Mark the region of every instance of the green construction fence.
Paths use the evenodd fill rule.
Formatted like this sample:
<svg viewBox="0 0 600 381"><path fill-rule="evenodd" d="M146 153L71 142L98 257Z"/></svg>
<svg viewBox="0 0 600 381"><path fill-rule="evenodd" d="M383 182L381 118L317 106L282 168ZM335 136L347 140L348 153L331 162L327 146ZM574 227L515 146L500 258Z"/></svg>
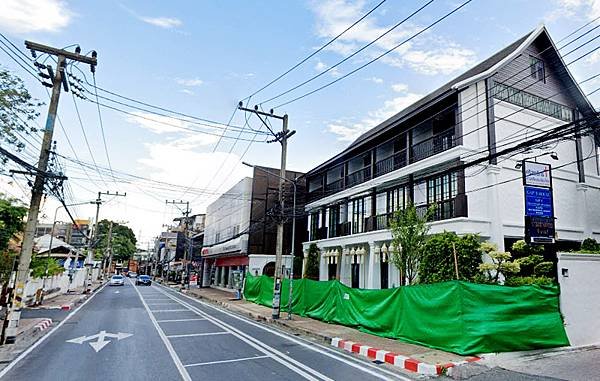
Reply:
<svg viewBox="0 0 600 381"><path fill-rule="evenodd" d="M292 313L326 322L352 327L371 334L400 340L463 355L529 350L569 345L559 310L558 286L529 286L513 287L480 284L458 281L408 286L378 290L349 288L338 281L316 281L305 279L293 280ZM273 277L247 275L245 279L244 297L249 301L272 308L273 286ZM282 311L287 311L289 290L289 280L283 281L281 301Z"/></svg>

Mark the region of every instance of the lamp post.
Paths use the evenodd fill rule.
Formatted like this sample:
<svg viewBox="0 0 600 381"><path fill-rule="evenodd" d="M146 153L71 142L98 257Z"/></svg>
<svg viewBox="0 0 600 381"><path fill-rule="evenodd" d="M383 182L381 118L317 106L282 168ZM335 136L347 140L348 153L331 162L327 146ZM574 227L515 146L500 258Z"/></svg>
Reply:
<svg viewBox="0 0 600 381"><path fill-rule="evenodd" d="M292 239L291 252L292 258L290 270L289 294L288 299L288 320L291 320L292 316L292 311L293 281L294 262L295 254L295 241L296 219L296 207L297 185L297 179L291 180L271 172L265 170L260 167L255 166L245 162L241 163L245 165L263 172L269 175L275 176L285 181L290 182L293 186L293 204L292 227ZM283 209L282 212L283 215Z"/></svg>
<svg viewBox="0 0 600 381"><path fill-rule="evenodd" d="M52 228L47 257L46 256L45 272L43 280L42 289L42 294L40 300L40 304L42 304L44 296L46 283L46 278L48 277L49 267L49 261L51 253L54 235L54 232L57 221L57 216L58 210L64 207L75 206L87 204L92 204L96 202L92 201L88 201L90 202L74 203L75 204L59 205L55 210Z"/></svg>

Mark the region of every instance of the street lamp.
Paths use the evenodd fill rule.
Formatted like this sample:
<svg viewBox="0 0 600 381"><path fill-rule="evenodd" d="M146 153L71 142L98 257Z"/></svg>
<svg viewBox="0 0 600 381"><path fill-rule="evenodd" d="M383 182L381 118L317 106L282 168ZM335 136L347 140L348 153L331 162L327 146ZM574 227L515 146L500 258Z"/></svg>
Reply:
<svg viewBox="0 0 600 381"><path fill-rule="evenodd" d="M57 216L58 210L65 207L82 205L89 204L94 204L94 201L89 201L87 202L75 203L71 204L59 205L55 210L51 232L51 234L45 268L45 273L42 286L42 294L40 300L40 304L42 304L45 291L46 279L48 275L49 269L49 261L51 253L55 227L57 222Z"/></svg>
<svg viewBox="0 0 600 381"><path fill-rule="evenodd" d="M550 152L542 153L541 154L525 158L521 161L516 163L515 168L519 169L523 166L523 162L529 160L534 159L534 160L542 156L548 155L554 160L559 160L558 154L554 151Z"/></svg>
<svg viewBox="0 0 600 381"><path fill-rule="evenodd" d="M292 230L292 246L291 250L292 258L290 270L289 295L288 298L288 320L291 320L292 316L292 311L293 279L294 264L295 252L295 241L296 219L296 213L297 179L291 180L256 166L250 164L245 162L242 162L243 165L256 169L265 173L269 175L272 175L290 183L293 185L293 207ZM280 296L280 289L275 288L274 292L273 299L281 297ZM276 315L274 312L273 316L279 316L279 310ZM276 295L277 292L279 295ZM275 303L272 304L275 306ZM283 209L282 212L283 215Z"/></svg>

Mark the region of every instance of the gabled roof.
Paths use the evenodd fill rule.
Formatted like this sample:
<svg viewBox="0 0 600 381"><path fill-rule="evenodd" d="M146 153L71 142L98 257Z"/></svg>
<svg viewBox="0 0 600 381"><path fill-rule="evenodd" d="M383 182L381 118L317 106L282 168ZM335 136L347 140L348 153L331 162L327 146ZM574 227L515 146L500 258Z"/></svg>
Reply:
<svg viewBox="0 0 600 381"><path fill-rule="evenodd" d="M52 238L50 234L46 234L39 237L34 240L34 245L37 252L39 254L48 252L50 247L50 242L52 239L52 246L50 250L55 250L59 248L64 250L69 251L73 250L73 246L66 243L60 239L55 237Z"/></svg>
<svg viewBox="0 0 600 381"><path fill-rule="evenodd" d="M528 33L473 67L404 109L363 134L340 153L310 171L312 173L320 170L338 160L351 151L356 149L371 139L388 131L432 104L448 96L473 83L493 75L504 65L519 55L535 40L543 33L547 36L554 49L557 50L545 27L541 25L540 27ZM580 98L578 104L589 107L593 112L593 108L581 90L558 53L557 53L566 72L569 80L573 82L578 90L576 96Z"/></svg>

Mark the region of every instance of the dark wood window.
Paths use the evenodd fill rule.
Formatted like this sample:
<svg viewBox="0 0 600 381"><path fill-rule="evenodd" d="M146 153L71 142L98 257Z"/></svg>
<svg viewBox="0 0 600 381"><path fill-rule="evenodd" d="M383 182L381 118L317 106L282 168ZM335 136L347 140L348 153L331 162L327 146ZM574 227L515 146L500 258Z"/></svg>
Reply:
<svg viewBox="0 0 600 381"><path fill-rule="evenodd" d="M539 81L543 81L545 84L545 71L544 62L540 59L536 57L532 56L530 56L530 76L535 79Z"/></svg>
<svg viewBox="0 0 600 381"><path fill-rule="evenodd" d="M339 236L340 213L340 205L334 205L329 208L328 233L328 237L335 237Z"/></svg>
<svg viewBox="0 0 600 381"><path fill-rule="evenodd" d="M319 212L314 212L310 214L310 223L309 232L310 240L315 240L317 239L317 235L319 224Z"/></svg>
<svg viewBox="0 0 600 381"><path fill-rule="evenodd" d="M352 230L352 234L361 233L365 231L365 218L370 216L371 208L370 202L371 198L370 196L366 196L352 200L348 203L348 209L351 214L351 218L350 218Z"/></svg>

